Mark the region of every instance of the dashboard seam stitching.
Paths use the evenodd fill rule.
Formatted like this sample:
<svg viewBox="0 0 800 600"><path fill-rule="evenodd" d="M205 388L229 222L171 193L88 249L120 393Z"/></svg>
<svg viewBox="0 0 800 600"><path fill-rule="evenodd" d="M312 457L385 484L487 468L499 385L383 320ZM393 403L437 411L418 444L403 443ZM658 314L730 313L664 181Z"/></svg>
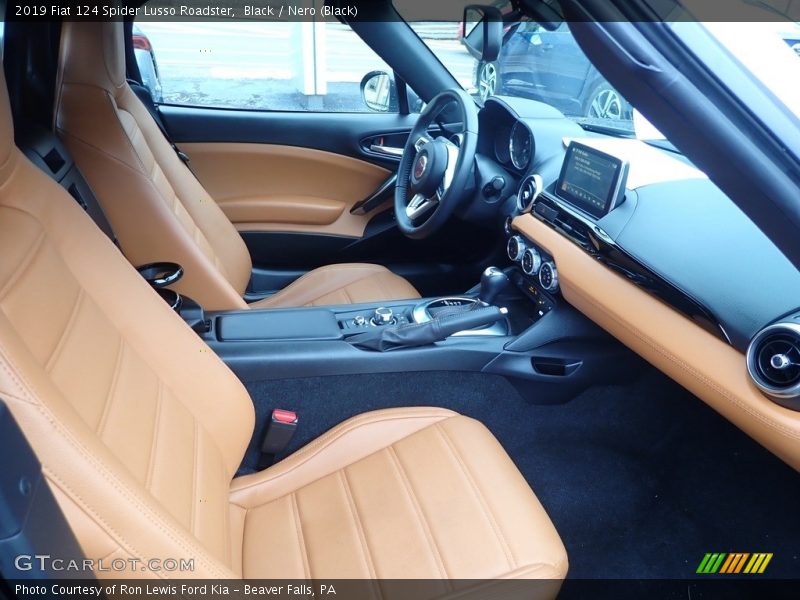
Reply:
<svg viewBox="0 0 800 600"><path fill-rule="evenodd" d="M635 335L638 339L697 379L697 380L718 393L745 412L749 414L767 426L793 439L800 439L800 435L781 424L777 423L765 416L757 412L728 391L723 389L662 346L646 337L639 329L631 326L617 317L603 306L590 297L585 296L587 300L616 322Z"/></svg>

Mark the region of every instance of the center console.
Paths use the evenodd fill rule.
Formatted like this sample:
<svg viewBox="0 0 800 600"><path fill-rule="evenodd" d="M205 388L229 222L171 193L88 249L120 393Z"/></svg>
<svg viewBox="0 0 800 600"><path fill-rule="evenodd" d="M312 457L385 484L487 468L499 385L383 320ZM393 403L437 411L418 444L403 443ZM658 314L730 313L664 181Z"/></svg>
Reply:
<svg viewBox="0 0 800 600"><path fill-rule="evenodd" d="M488 268L479 284L463 295L348 305L208 312L184 298L178 311L209 346L245 382L337 375L424 371L462 371L501 374L519 386L535 385L537 402L557 402L573 396L592 381L604 380L627 365L622 347L571 307L534 285L518 264L503 269ZM374 343L385 331L391 343ZM421 332L426 341L405 344ZM476 325L453 330L454 325L467 322ZM579 347L581 341L591 342Z"/></svg>
<svg viewBox="0 0 800 600"><path fill-rule="evenodd" d="M474 295L383 302L379 304L340 305L327 307L260 309L205 313L205 329L201 334L207 342L224 344L242 342L292 342L351 341L367 333L378 332L382 330L424 325L445 319L476 312L480 308L489 306ZM512 316L503 306L504 316L496 321L454 333L454 337L507 337L519 332L540 317L536 314L529 314L517 305ZM197 317L186 314L187 321Z"/></svg>

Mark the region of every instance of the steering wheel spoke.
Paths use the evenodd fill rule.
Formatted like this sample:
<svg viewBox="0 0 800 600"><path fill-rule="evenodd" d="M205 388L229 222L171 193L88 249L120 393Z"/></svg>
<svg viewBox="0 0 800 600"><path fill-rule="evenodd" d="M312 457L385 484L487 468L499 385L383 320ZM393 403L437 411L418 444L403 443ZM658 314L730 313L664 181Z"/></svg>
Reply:
<svg viewBox="0 0 800 600"><path fill-rule="evenodd" d="M424 215L434 208L439 203L440 199L437 192L437 196L433 198L428 198L421 194L416 194L406 208L406 215L412 222Z"/></svg>
<svg viewBox="0 0 800 600"><path fill-rule="evenodd" d="M445 169L442 180L435 190L435 198L441 201L451 186L455 173L455 168L458 163L459 151L459 146L447 138L441 138L444 142L447 153L447 160Z"/></svg>
<svg viewBox="0 0 800 600"><path fill-rule="evenodd" d="M427 134L422 134L415 140L414 145L416 151L419 152L425 144L433 142L433 138Z"/></svg>
<svg viewBox="0 0 800 600"><path fill-rule="evenodd" d="M441 189L441 196L444 196L447 192L452 184L454 178L460 152L459 147L450 140L446 140L445 145L447 152L447 164L441 184L437 190L437 195Z"/></svg>

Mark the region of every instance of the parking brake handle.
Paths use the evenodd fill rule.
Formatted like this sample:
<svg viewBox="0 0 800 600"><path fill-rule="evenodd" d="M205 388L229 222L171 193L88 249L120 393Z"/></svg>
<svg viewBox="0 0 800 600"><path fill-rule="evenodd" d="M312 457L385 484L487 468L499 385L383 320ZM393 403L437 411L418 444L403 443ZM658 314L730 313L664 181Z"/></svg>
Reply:
<svg viewBox="0 0 800 600"><path fill-rule="evenodd" d="M504 318L507 313L507 309L494 306L486 306L454 314L438 317L423 323L414 323L376 328L370 331L351 336L347 341L358 348L383 352L406 347L414 347L432 344L445 339L458 332L478 328L487 327Z"/></svg>

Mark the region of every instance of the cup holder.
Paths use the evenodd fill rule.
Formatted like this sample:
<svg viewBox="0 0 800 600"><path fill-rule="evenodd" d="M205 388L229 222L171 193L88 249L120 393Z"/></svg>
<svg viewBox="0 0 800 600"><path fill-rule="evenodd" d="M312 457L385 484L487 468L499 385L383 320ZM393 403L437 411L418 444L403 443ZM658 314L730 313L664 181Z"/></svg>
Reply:
<svg viewBox="0 0 800 600"><path fill-rule="evenodd" d="M157 294L175 311L179 313L183 303L183 299L178 293L173 290L161 288L154 288Z"/></svg>
<svg viewBox="0 0 800 600"><path fill-rule="evenodd" d="M179 281L183 275L183 269L179 264L168 262L151 263L138 267L137 270L144 279L153 287L157 289L164 288Z"/></svg>
<svg viewBox="0 0 800 600"><path fill-rule="evenodd" d="M137 270L144 279L173 310L180 312L183 301L179 293L170 289L166 289L169 285L173 284L180 280L183 275L183 268L178 264L170 262L158 262L151 263L138 267Z"/></svg>

